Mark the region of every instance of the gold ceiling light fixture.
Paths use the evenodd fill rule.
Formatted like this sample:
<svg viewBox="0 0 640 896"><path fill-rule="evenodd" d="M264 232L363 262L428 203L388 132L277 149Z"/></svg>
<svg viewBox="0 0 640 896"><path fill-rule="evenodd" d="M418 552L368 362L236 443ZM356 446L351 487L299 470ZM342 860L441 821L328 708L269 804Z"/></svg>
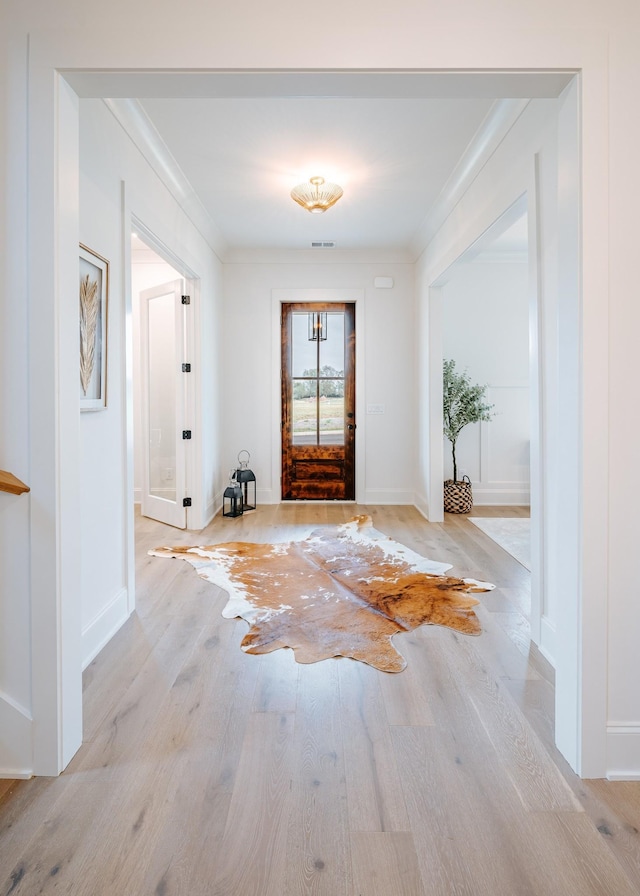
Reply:
<svg viewBox="0 0 640 896"><path fill-rule="evenodd" d="M311 213L317 214L322 213L335 204L343 194L342 188L336 184L328 183L320 176L310 177L309 183L300 184L292 189L291 194L292 199Z"/></svg>

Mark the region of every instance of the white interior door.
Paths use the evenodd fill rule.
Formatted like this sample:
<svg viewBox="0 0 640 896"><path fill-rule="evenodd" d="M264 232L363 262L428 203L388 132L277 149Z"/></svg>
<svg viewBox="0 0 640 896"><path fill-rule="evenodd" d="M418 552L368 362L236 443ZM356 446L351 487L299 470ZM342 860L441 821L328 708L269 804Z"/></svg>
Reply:
<svg viewBox="0 0 640 896"><path fill-rule="evenodd" d="M142 462L143 480L141 510L143 515L179 528L186 528L186 511L183 501L186 495L185 418L185 378L182 367L185 355L185 332L183 296L185 283L181 279L144 290L140 294L141 338L141 392L143 441Z"/></svg>

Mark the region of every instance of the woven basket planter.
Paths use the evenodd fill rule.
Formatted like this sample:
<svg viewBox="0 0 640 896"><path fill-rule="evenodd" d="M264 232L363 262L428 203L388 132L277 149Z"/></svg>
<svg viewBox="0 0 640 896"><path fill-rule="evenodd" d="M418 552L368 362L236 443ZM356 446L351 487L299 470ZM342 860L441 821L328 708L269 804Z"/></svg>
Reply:
<svg viewBox="0 0 640 896"><path fill-rule="evenodd" d="M455 481L450 479L444 482L444 511L451 513L469 513L473 505L472 487L469 477L465 475L462 480Z"/></svg>

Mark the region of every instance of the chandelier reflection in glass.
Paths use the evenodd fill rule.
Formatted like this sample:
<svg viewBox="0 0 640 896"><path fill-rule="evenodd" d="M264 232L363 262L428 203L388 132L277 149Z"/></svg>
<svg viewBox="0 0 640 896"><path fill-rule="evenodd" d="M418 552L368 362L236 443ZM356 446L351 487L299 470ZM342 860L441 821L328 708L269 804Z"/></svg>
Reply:
<svg viewBox="0 0 640 896"><path fill-rule="evenodd" d="M301 184L292 189L291 196L296 202L311 213L322 213L335 204L343 194L342 188L336 184L330 183L325 183L324 178L317 176L311 177L309 183Z"/></svg>

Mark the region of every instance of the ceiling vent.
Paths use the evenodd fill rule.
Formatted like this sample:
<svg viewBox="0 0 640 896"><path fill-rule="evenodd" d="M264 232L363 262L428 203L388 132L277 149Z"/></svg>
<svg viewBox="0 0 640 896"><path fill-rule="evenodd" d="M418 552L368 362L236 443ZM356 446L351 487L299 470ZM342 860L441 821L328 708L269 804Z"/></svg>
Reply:
<svg viewBox="0 0 640 896"><path fill-rule="evenodd" d="M311 248L336 248L336 241L330 240L325 241L311 241Z"/></svg>

